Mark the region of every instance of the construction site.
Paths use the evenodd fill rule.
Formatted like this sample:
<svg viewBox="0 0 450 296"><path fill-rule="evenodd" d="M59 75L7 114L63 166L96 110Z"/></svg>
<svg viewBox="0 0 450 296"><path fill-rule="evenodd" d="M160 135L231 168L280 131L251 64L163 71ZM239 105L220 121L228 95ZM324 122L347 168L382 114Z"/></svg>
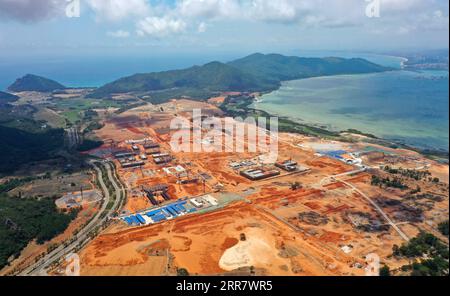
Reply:
<svg viewBox="0 0 450 296"><path fill-rule="evenodd" d="M170 120L181 115L192 119L192 106L203 108L203 114L220 115L221 111L215 105L184 100L179 100L157 107L144 106L129 110L106 121L104 127L95 134L107 144L88 153L114 163L117 174L126 189L127 197L114 222L81 251L82 275L174 275L180 267L195 275L365 275L367 265L366 254L375 253L388 262L393 245L400 245L423 229L431 230L440 222L439 217L448 216L448 183L431 184L423 180L422 191L440 199L415 199L406 191L376 187L371 184L372 177L387 163L417 169L428 169L433 175L448 176L448 167L426 160L415 152L395 150L366 143L340 143L287 133L279 135L279 159L271 164L261 160L262 153L239 152L173 152L170 145L171 133Z"/></svg>

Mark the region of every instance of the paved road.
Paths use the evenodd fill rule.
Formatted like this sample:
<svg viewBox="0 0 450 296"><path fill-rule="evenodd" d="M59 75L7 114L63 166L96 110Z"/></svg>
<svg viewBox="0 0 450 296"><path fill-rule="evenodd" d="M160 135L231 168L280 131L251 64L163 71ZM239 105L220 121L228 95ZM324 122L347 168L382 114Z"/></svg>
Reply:
<svg viewBox="0 0 450 296"><path fill-rule="evenodd" d="M113 176L115 169L113 165L108 162L104 164L107 166L107 174L109 179L113 186L116 193L116 197L113 204L112 209L113 210L119 209L120 205L121 207L121 202L125 196L125 190L122 184L115 176L117 176L118 175Z"/></svg>
<svg viewBox="0 0 450 296"><path fill-rule="evenodd" d="M321 180L319 184L321 186L323 186L324 183L330 179L336 179L336 180L340 177L348 176L356 174L363 172L364 172L368 169L364 167L359 169L358 169L348 172L347 172L340 174L326 177Z"/></svg>
<svg viewBox="0 0 450 296"><path fill-rule="evenodd" d="M104 177L101 170L96 162L89 162L97 172L100 185L104 193L104 201L100 210L92 220L75 236L78 238L67 246L61 245L34 264L22 271L19 275L46 275L46 269L54 262L59 260L71 252L81 244L87 243L90 239L89 233L98 226L103 224L108 218L108 215L102 215L106 212L108 212L107 207L111 199L111 197L103 179ZM116 196L113 207L111 208L110 213L114 211L121 201L121 191L124 189L120 189L112 175L111 171L112 167L109 163L105 163L105 166L109 181L113 184Z"/></svg>

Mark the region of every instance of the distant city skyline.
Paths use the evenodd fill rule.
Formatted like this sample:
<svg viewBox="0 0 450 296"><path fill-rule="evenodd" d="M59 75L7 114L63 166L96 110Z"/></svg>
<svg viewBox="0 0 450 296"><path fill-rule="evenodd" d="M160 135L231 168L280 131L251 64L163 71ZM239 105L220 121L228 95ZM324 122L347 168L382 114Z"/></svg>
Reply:
<svg viewBox="0 0 450 296"><path fill-rule="evenodd" d="M76 5L78 0L0 0L0 53L20 54L32 50L36 54L66 53L71 54L137 54L222 53L278 52L289 53L299 50L327 50L386 51L416 49L431 49L448 48L449 22L449 2L445 0L267 0L80 0L80 16L71 18L66 15L67 5ZM369 17L368 10L371 5L376 8L379 3L379 17Z"/></svg>

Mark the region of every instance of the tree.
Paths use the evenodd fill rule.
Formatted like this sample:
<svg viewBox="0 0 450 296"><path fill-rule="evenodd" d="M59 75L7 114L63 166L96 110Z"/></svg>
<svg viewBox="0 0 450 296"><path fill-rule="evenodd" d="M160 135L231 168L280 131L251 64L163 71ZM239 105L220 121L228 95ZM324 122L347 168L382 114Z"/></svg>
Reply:
<svg viewBox="0 0 450 296"><path fill-rule="evenodd" d="M446 221L441 223L440 223L438 227L440 232L444 235L447 236L449 235L449 220Z"/></svg>
<svg viewBox="0 0 450 296"><path fill-rule="evenodd" d="M408 258L414 262L402 267L402 271L411 271L410 276L444 276L448 275L449 265L448 261L449 253L448 246L432 234L430 233L422 232L416 237L411 239L408 243L403 244L399 249L397 245L393 247L394 256L400 256Z"/></svg>
<svg viewBox="0 0 450 296"><path fill-rule="evenodd" d="M178 268L177 271L177 276L189 276L189 273L187 269L183 268Z"/></svg>
<svg viewBox="0 0 450 296"><path fill-rule="evenodd" d="M384 266L380 268L379 276L380 275L382 277L386 277L391 276L391 272L389 266L385 265Z"/></svg>
<svg viewBox="0 0 450 296"><path fill-rule="evenodd" d="M393 248L393 255L396 256L400 256L400 249L398 245L394 245Z"/></svg>

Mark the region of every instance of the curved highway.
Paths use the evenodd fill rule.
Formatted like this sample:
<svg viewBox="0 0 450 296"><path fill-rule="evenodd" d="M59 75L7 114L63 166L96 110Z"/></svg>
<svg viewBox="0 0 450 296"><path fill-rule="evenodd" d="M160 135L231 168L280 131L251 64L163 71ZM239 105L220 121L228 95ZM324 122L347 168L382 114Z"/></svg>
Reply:
<svg viewBox="0 0 450 296"><path fill-rule="evenodd" d="M118 182L112 172L113 166L105 161L104 166L106 170L109 181L113 186L115 191L115 196L114 203L110 210L106 209L111 200L111 197L108 189L106 185L102 171L99 167L99 163L91 160L90 163L96 171L101 188L104 194L104 198L101 209L99 211L89 223L81 230L78 233L75 240L66 246L62 244L39 260L38 261L22 271L19 275L46 275L46 269L51 266L55 262L61 260L63 257L72 252L80 245L84 245L91 240L90 233L97 227L106 222L109 217L108 213L111 214L118 209L119 206L123 197L125 197L125 193L123 186L119 186L116 182Z"/></svg>

